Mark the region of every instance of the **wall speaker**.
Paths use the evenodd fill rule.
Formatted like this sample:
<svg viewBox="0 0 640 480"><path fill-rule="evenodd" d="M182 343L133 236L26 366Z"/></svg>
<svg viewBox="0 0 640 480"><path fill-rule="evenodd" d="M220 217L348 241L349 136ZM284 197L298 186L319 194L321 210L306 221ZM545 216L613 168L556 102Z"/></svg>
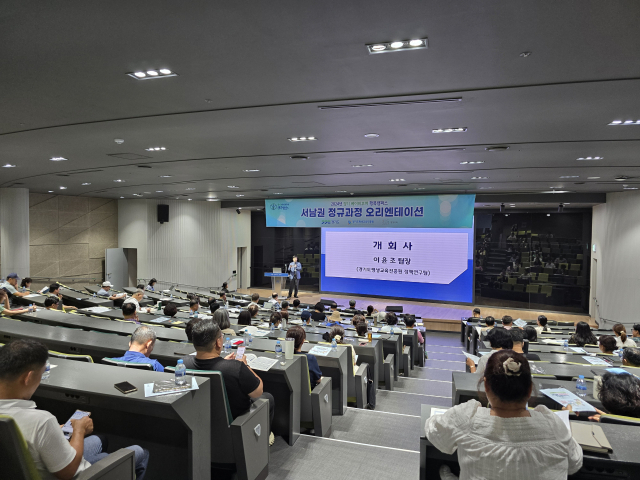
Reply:
<svg viewBox="0 0 640 480"><path fill-rule="evenodd" d="M157 207L157 221L162 224L166 222L169 222L169 205L158 204Z"/></svg>
<svg viewBox="0 0 640 480"><path fill-rule="evenodd" d="M398 306L388 305L390 306L386 306L385 311L388 312L402 313L403 311L403 306Z"/></svg>

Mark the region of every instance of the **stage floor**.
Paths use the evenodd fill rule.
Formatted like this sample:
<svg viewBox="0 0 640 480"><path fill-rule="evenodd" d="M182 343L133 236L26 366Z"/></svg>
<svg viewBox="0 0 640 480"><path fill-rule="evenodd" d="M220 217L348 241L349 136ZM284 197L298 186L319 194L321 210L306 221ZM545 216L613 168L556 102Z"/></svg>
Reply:
<svg viewBox="0 0 640 480"><path fill-rule="evenodd" d="M322 298L335 300L338 306L347 307L349 299L356 299L356 308L363 310L369 305L373 305L377 310L382 311L389 305L402 305L405 313L412 313L425 319L442 320L452 320L459 321L463 316L471 317L474 306L455 305L431 302L412 301L401 299L389 299L359 296L353 295L323 294L312 292L299 291L299 300L304 303L315 304ZM514 319L521 318L525 320L535 320L539 315L544 314L551 320L577 322L584 321L595 326L589 315L583 315L549 312L524 309L515 309L483 306L479 305L483 316L491 315L498 319L505 315L511 315ZM258 288L240 289L239 292L249 294L258 293L263 297L270 297L272 293L270 289ZM280 295L281 300L285 299L288 291L283 290Z"/></svg>

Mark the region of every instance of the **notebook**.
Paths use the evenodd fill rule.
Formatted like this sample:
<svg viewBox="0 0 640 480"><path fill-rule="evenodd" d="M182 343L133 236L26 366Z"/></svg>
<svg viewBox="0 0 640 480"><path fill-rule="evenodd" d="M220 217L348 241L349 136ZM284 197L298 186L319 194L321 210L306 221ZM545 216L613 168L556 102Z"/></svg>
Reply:
<svg viewBox="0 0 640 480"><path fill-rule="evenodd" d="M571 422L571 428L573 437L580 445L584 451L599 453L611 453L613 450L604 432L600 426L587 422Z"/></svg>

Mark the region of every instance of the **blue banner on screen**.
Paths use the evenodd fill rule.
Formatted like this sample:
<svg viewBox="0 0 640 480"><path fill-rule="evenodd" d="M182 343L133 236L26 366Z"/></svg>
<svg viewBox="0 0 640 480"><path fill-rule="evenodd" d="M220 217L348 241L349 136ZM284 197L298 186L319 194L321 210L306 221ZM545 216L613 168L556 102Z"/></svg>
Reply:
<svg viewBox="0 0 640 480"><path fill-rule="evenodd" d="M339 228L370 228L374 227L395 228L471 228L473 224L473 216L475 195L432 195L428 196L398 196L376 197L287 199L265 200L266 227Z"/></svg>
<svg viewBox="0 0 640 480"><path fill-rule="evenodd" d="M321 232L321 291L361 294L371 296L381 296L471 303L473 292L473 228L361 228L356 231L348 228L323 228Z"/></svg>

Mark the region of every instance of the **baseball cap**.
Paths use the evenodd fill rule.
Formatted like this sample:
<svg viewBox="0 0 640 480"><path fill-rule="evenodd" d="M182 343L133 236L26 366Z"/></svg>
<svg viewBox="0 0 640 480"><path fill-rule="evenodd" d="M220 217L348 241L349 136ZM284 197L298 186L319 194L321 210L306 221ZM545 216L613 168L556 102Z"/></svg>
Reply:
<svg viewBox="0 0 640 480"><path fill-rule="evenodd" d="M102 283L102 286L105 287L112 287L112 284L108 281L106 281Z"/></svg>
<svg viewBox="0 0 640 480"><path fill-rule="evenodd" d="M12 278L19 279L19 277L17 273L11 273L6 277L7 279Z"/></svg>
<svg viewBox="0 0 640 480"><path fill-rule="evenodd" d="M311 317L311 312L307 310L301 312L301 320L306 321Z"/></svg>

